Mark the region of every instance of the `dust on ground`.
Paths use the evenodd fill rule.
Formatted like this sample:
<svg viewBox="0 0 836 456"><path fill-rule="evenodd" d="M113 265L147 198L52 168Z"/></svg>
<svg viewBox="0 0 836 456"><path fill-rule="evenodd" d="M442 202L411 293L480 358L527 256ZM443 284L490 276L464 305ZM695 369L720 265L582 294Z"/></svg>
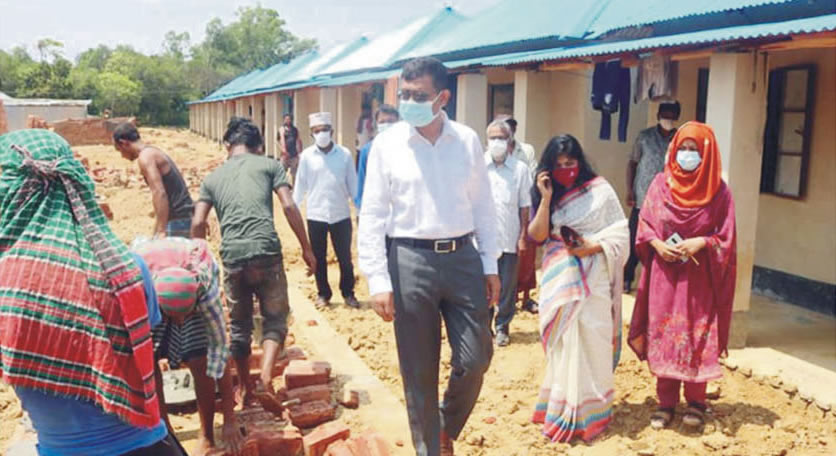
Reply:
<svg viewBox="0 0 836 456"><path fill-rule="evenodd" d="M736 372L726 371L724 379L710 385L721 390L720 398L710 402L711 412L703 431L691 432L684 429L678 417L669 429L654 431L649 426L649 418L656 405L655 382L646 367L627 349L616 372L616 394L613 420L606 433L591 443L553 444L540 434L540 426L529 422L545 368L545 358L540 344L537 316L518 311L511 328L512 345L504 348L497 348L477 405L457 444L457 454L477 456L604 455L639 454L674 455L815 455L836 454L836 418L777 389ZM134 163L124 161L111 146L87 146L74 149L89 160L91 168L105 167L122 173L97 185L99 193L106 197L115 215L112 225L119 238L129 243L137 235L150 235L154 222L150 196ZM349 309L336 298L330 308L323 312L333 326L397 397L403 398L392 325L384 322L364 303L362 310ZM140 129L144 141L158 146L172 157L188 181L192 195L196 197L200 179L223 159L224 153L217 144L184 130L164 129ZM292 302L292 306L311 305L316 293L313 279L305 276L298 244L277 205L276 223L282 243L289 285L300 288L310 301ZM21 416L20 405L9 387L0 383L0 453L4 450ZM173 415L172 422L188 449L198 427L197 414ZM450 373L450 351L446 342L442 347L441 391ZM374 428L374 423L362 422L351 411L341 409L341 418L353 427ZM332 251L329 260L329 279L336 285L339 273ZM209 241L216 253L219 243L217 225L213 224ZM367 295L365 281L359 277L357 289L361 302Z"/></svg>

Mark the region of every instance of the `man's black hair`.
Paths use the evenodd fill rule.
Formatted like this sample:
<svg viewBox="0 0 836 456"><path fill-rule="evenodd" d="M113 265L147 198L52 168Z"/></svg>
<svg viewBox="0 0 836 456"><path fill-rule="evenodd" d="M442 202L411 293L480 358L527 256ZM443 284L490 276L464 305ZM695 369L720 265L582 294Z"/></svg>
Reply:
<svg viewBox="0 0 836 456"><path fill-rule="evenodd" d="M288 117L290 117L291 121L293 120L293 114L289 113L285 113L283 116L283 118Z"/></svg>
<svg viewBox="0 0 836 456"><path fill-rule="evenodd" d="M250 119L242 117L232 117L229 122L225 133L222 140L230 146L241 145L245 145L250 153L255 153L263 144L263 139L259 129Z"/></svg>
<svg viewBox="0 0 836 456"><path fill-rule="evenodd" d="M395 117L396 119L400 119L400 115L398 110L394 106L387 104L383 104L379 106L374 118L376 123L377 122L381 114L391 115Z"/></svg>
<svg viewBox="0 0 836 456"><path fill-rule="evenodd" d="M447 69L440 60L432 57L420 57L409 61L402 67L402 76L404 80L411 81L427 75L431 76L434 88L439 92L447 88L448 73Z"/></svg>
<svg viewBox="0 0 836 456"><path fill-rule="evenodd" d="M518 123L517 122L514 118L508 118L504 120L509 126L514 134L516 133Z"/></svg>
<svg viewBox="0 0 836 456"><path fill-rule="evenodd" d="M660 103L658 109L657 114L657 118L660 118L663 112L670 113L674 115L674 120L678 120L680 116L681 112L681 104L677 101L670 102L664 102Z"/></svg>
<svg viewBox="0 0 836 456"><path fill-rule="evenodd" d="M128 122L120 123L113 132L113 138L114 142L119 142L117 141L123 140L131 142L135 142L140 140L140 135L136 127L132 123Z"/></svg>

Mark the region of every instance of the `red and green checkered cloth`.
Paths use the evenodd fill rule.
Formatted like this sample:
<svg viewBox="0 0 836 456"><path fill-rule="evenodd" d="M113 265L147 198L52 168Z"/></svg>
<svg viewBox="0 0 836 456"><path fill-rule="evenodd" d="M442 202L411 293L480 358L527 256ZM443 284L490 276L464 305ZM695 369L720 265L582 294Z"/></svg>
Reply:
<svg viewBox="0 0 836 456"><path fill-rule="evenodd" d="M47 130L34 129L12 132L0 137L0 311L0 377L9 384L91 401L135 426L150 427L160 424L160 414L154 386L152 343L141 273L127 247L114 235L95 199L94 185L80 162L74 159L69 145L63 138Z"/></svg>

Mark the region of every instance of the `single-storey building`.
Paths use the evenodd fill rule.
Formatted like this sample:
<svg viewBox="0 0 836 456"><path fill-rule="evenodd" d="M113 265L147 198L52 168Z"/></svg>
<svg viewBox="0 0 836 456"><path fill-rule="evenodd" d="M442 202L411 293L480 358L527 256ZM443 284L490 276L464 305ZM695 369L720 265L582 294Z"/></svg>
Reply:
<svg viewBox="0 0 836 456"><path fill-rule="evenodd" d="M306 126L308 113L327 109L335 114L336 141L351 146L360 105L367 100L396 104L398 68L408 58L431 54L443 60L452 71L451 88L455 95L447 113L484 135L485 125L498 114L512 114L519 123L517 136L540 151L554 134L570 133L578 138L598 171L625 197L627 160L638 132L656 123L656 100L629 100L625 142L618 139L613 126L612 139L600 139L601 114L589 103L595 64L615 62L630 70L632 88L643 60L655 58L676 69L670 75L683 111L680 121L697 120L709 123L716 132L723 158L723 171L736 199L738 235L738 281L734 305L733 344L740 347L746 340L746 318L752 291L836 316L836 3L832 0L712 0L686 3L657 0L597 0L579 8L574 1L507 0L469 19L448 8L373 39L362 39L325 52L312 52L287 63L239 77L204 99L190 104L191 130L217 140L231 114L249 116L264 126L268 155L276 152L275 134L281 112L293 112L306 145L311 143ZM367 52L374 44L391 52Z"/></svg>

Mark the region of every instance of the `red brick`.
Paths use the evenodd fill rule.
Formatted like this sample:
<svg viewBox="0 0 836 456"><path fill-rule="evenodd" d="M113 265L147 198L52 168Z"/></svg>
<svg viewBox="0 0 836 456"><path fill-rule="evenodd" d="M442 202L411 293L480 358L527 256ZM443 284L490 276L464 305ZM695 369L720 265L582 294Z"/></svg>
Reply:
<svg viewBox="0 0 836 456"><path fill-rule="evenodd" d="M359 407L359 393L357 390L349 389L344 389L339 403L345 407L351 409L355 409Z"/></svg>
<svg viewBox="0 0 836 456"><path fill-rule="evenodd" d="M331 390L328 384L323 385L315 385L287 390L285 393L286 400L292 400L299 399L300 403L305 403L319 400L320 401L330 402L331 398Z"/></svg>
<svg viewBox="0 0 836 456"><path fill-rule="evenodd" d="M108 203L104 202L100 202L99 205L100 209L101 209L108 220L113 220L114 216L114 215Z"/></svg>
<svg viewBox="0 0 836 456"><path fill-rule="evenodd" d="M303 428L309 428L334 419L336 412L336 407L325 401L315 401L289 407L291 422L296 426Z"/></svg>
<svg viewBox="0 0 836 456"><path fill-rule="evenodd" d="M258 444L255 440L247 439L244 444L241 451L238 456L260 456ZM233 453L223 448L216 448L207 453L207 456L233 456Z"/></svg>
<svg viewBox="0 0 836 456"><path fill-rule="evenodd" d="M316 362L296 360L292 360L285 371L285 382L288 389L296 388L320 384L327 384L330 378L331 368L330 364L326 362Z"/></svg>
<svg viewBox="0 0 836 456"><path fill-rule="evenodd" d="M258 442L258 450L260 455L265 456L297 456L303 451L303 438L301 433L298 428L291 426L282 430L276 430L260 429L250 433L248 437Z"/></svg>
<svg viewBox="0 0 836 456"><path fill-rule="evenodd" d="M4 133L8 132L8 128L7 117L6 112L3 106L3 102L4 101L0 100L0 135L4 134Z"/></svg>
<svg viewBox="0 0 836 456"><path fill-rule="evenodd" d="M119 124L125 122L136 124L135 118L114 118L110 119L94 118L86 118L84 119L70 119L54 122L52 125L55 132L60 135L69 142L71 146L92 145L96 145L103 144L108 145L112 144L112 133Z"/></svg>
<svg viewBox="0 0 836 456"><path fill-rule="evenodd" d="M244 425L247 430L253 430L259 428L276 426L277 422L275 416L261 407L251 407L235 412L237 420L240 424Z"/></svg>
<svg viewBox="0 0 836 456"><path fill-rule="evenodd" d="M346 441L340 440L330 445L326 451L325 456L356 456L356 454L350 447Z"/></svg>
<svg viewBox="0 0 836 456"><path fill-rule="evenodd" d="M362 442L366 445L365 447L367 456L390 456L390 448L386 440L378 433L370 431L367 431L359 437L358 442Z"/></svg>
<svg viewBox="0 0 836 456"><path fill-rule="evenodd" d="M345 424L337 422L333 422L319 426L312 432L303 438L305 456L323 456L327 450L329 445L339 440L347 440L350 436L350 430Z"/></svg>

